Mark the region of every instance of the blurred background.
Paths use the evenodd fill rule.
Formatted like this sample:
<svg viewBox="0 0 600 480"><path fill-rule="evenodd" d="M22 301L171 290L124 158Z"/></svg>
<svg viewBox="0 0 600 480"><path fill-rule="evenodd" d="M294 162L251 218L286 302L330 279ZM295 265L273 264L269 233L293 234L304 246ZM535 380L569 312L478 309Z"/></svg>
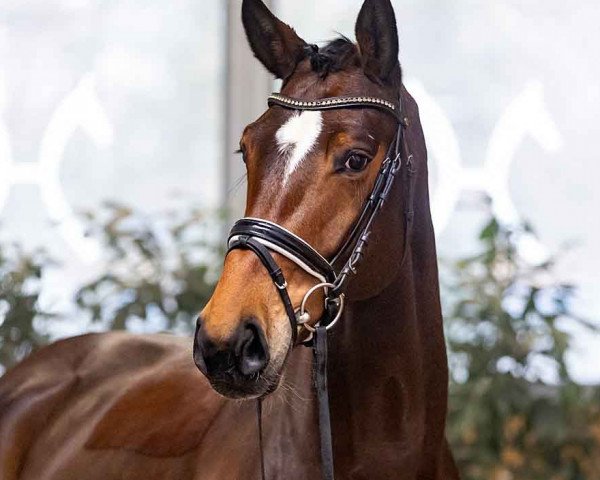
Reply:
<svg viewBox="0 0 600 480"><path fill-rule="evenodd" d="M593 0L472 1L394 0L400 33L401 57L406 85L419 104L429 151L431 195L441 268L441 282L452 373L449 436L465 479L600 479L600 333L600 221L600 160L597 146L600 135L600 4ZM243 163L234 153L243 127L264 111L267 94L279 88L250 54L240 22L241 0L2 0L0 7L0 373L40 345L65 336L110 329L188 334L220 271L223 234L228 222L242 213L245 191ZM342 34L352 37L361 0L274 0L265 2L306 41L320 43Z"/></svg>

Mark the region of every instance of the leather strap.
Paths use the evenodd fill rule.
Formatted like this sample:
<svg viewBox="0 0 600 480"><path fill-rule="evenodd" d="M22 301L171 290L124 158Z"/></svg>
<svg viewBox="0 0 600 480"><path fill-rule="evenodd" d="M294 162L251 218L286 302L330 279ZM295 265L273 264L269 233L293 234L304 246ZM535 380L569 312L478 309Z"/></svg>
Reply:
<svg viewBox="0 0 600 480"><path fill-rule="evenodd" d="M314 362L313 366L314 370L313 379L314 384L317 394L321 460L321 469L324 480L334 480L334 465L330 415L328 389L327 366L328 353L327 334L327 329L323 326L318 326L314 333L313 350ZM260 465L261 476L262 480L267 480L264 453L264 443L262 398L257 400L257 420L259 439Z"/></svg>
<svg viewBox="0 0 600 480"><path fill-rule="evenodd" d="M381 194L384 190L389 176L390 159L401 161L399 156L400 154L398 137L397 133L393 142L389 145L385 160L379 172L370 195L367 199L360 214L349 235L331 262L334 266L338 262L340 258L349 258L349 250L356 242L361 233L366 227L369 218L376 209L377 202ZM403 127L399 126L399 129Z"/></svg>
<svg viewBox="0 0 600 480"><path fill-rule="evenodd" d="M266 480L266 472L264 454L264 441L262 415L262 398L257 399L257 417L259 436L259 444L260 460L261 474L262 480Z"/></svg>
<svg viewBox="0 0 600 480"><path fill-rule="evenodd" d="M254 238L246 236L239 236L236 240L230 243L228 253L235 249L247 249L253 251L259 258L266 269L277 289L283 304L291 326L292 334L292 344L295 344L298 331L295 312L287 288L287 283L281 269L272 256L268 248L263 245Z"/></svg>
<svg viewBox="0 0 600 480"><path fill-rule="evenodd" d="M277 93L273 93L268 98L268 106L277 105L286 108L296 110L302 110L317 111L352 108L371 108L380 110L390 114L400 123L403 121L400 116L401 107L381 98L366 96L345 96L308 100L293 98Z"/></svg>
<svg viewBox="0 0 600 480"><path fill-rule="evenodd" d="M313 349L314 355L314 383L317 394L321 460L322 475L324 480L334 480L334 465L332 440L328 389L327 366L328 351L327 336L327 329L323 326L318 326L314 333Z"/></svg>
<svg viewBox="0 0 600 480"><path fill-rule="evenodd" d="M403 137L403 148L407 155L406 164L406 174L407 176L405 188L407 189L405 212L404 252L400 267L401 269L408 256L410 248L410 240L412 237L414 222L414 193L417 171L413 155L408 153L409 149L405 134Z"/></svg>
<svg viewBox="0 0 600 480"><path fill-rule="evenodd" d="M365 250L371 234L373 223L379 211L383 206L388 197L396 177L402 166L401 149L404 128L400 123L394 140L390 145L386 159L383 163L372 191L364 206L360 216L349 236L332 262L333 265L341 258L347 258L337 277L334 288L331 293L332 298L338 297L346 291L347 285L351 276L356 274L358 268L364 257Z"/></svg>
<svg viewBox="0 0 600 480"><path fill-rule="evenodd" d="M255 218L246 217L236 222L230 233L229 239L230 243L240 236L246 236L258 239L268 248L274 250L290 259L308 273L317 278L322 282L334 283L336 276L334 270L327 260L301 238L288 230L272 222Z"/></svg>

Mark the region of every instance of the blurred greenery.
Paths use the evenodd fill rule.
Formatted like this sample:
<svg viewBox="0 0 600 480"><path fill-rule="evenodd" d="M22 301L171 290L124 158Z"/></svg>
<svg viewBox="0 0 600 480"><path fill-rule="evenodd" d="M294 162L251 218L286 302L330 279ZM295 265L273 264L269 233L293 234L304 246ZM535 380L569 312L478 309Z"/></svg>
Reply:
<svg viewBox="0 0 600 480"><path fill-rule="evenodd" d="M600 389L575 384L566 368L565 355L571 345L570 326L593 328L573 313L574 288L554 279L555 258L538 265L528 261L519 254L518 244L532 234L529 228L507 229L492 219L480 234L480 251L471 257L442 265L442 288L451 373L448 437L464 480L592 480L600 478ZM90 234L104 246L105 258L100 274L81 287L74 298L79 310L101 329L162 330L188 334L194 328L194 317L210 296L222 264L222 222L218 215L208 215L198 210L150 216L110 202L97 212L86 214ZM41 277L51 260L39 253L28 256L16 247L0 248L0 365L7 367L22 359L31 349L48 341L52 315L40 308Z"/></svg>
<svg viewBox="0 0 600 480"><path fill-rule="evenodd" d="M42 323L52 315L43 311L39 307L39 298L42 287L41 280L43 267L52 263L41 251L26 255L18 246L9 245L0 248L0 374L6 368L21 360L36 347L47 342L48 338L43 332Z"/></svg>
<svg viewBox="0 0 600 480"><path fill-rule="evenodd" d="M572 340L566 330L575 324L593 330L591 326L572 312L574 288L555 280L553 273L556 258L537 265L527 261L519 253L518 245L532 235L530 228L506 229L493 220L480 233L482 250L476 255L450 264L444 271L445 320L452 378L450 393L448 428L449 440L464 480L591 480L600 478L600 389L577 385L571 378L565 364L565 355Z"/></svg>
<svg viewBox="0 0 600 480"><path fill-rule="evenodd" d="M90 314L93 322L101 322L106 329L127 329L134 322L152 322L162 330L180 333L191 333L195 325L194 319L211 295L218 275L224 253L221 247L221 224L219 216L206 214L196 209L183 213L174 211L155 217L149 217L117 203L106 203L100 213L86 213L91 235L98 239L104 247L106 258L101 275L81 287L74 299L80 308Z"/></svg>
<svg viewBox="0 0 600 480"><path fill-rule="evenodd" d="M85 214L90 235L97 239L103 247L103 264L97 269L100 273L82 286L75 294L74 301L78 308L78 319L88 319L87 324L95 330L128 329L140 331L166 331L189 334L195 326L194 318L210 297L221 266L223 251L221 245L222 220L218 214L207 214L198 210L174 211L151 217L114 202L109 202L96 212ZM69 319L52 314L48 304L40 301L43 272L58 265L42 252L27 254L15 246L0 245L0 373L22 359L35 348L51 340L52 320L64 321Z"/></svg>

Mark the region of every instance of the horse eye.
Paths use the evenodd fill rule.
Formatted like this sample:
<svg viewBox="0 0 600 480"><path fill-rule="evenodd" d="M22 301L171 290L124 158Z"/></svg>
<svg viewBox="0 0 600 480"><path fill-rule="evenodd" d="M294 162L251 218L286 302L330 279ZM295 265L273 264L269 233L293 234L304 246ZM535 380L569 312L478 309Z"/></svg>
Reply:
<svg viewBox="0 0 600 480"><path fill-rule="evenodd" d="M356 153L352 153L348 158L345 164L345 168L349 171L354 172L360 172L364 170L368 166L369 162L369 158L365 156Z"/></svg>

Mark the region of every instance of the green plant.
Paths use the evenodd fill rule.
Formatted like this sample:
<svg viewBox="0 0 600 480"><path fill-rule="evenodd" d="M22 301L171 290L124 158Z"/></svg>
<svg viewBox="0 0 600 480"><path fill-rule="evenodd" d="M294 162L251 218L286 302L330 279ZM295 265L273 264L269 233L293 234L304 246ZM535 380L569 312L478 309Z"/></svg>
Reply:
<svg viewBox="0 0 600 480"><path fill-rule="evenodd" d="M105 329L130 329L151 321L159 329L183 333L189 333L194 327L194 318L210 297L222 261L221 238L221 222L218 217L206 215L199 210L172 212L157 217L147 216L117 203L108 203L96 214L87 214L91 235L97 238L105 248L106 260L99 276L82 287L76 294L76 302L82 310L89 312L93 321L102 323Z"/></svg>
<svg viewBox="0 0 600 480"><path fill-rule="evenodd" d="M444 274L449 281L445 286L446 333L449 345L452 377L448 429L451 444L465 480L579 480L600 478L600 389L578 386L570 377L564 361L571 339L562 327L570 322L588 325L573 314L571 308L573 288L555 280L553 273L554 259L538 265L526 261L519 253L518 244L526 236L532 233L527 229L506 229L493 220L482 231L480 238L483 248L478 255L455 262Z"/></svg>
<svg viewBox="0 0 600 480"><path fill-rule="evenodd" d="M0 246L0 373L25 357L36 347L47 341L47 336L42 332L41 323L52 315L41 310L39 303L41 288L42 267L49 262L48 258L41 252L26 255L18 246Z"/></svg>

